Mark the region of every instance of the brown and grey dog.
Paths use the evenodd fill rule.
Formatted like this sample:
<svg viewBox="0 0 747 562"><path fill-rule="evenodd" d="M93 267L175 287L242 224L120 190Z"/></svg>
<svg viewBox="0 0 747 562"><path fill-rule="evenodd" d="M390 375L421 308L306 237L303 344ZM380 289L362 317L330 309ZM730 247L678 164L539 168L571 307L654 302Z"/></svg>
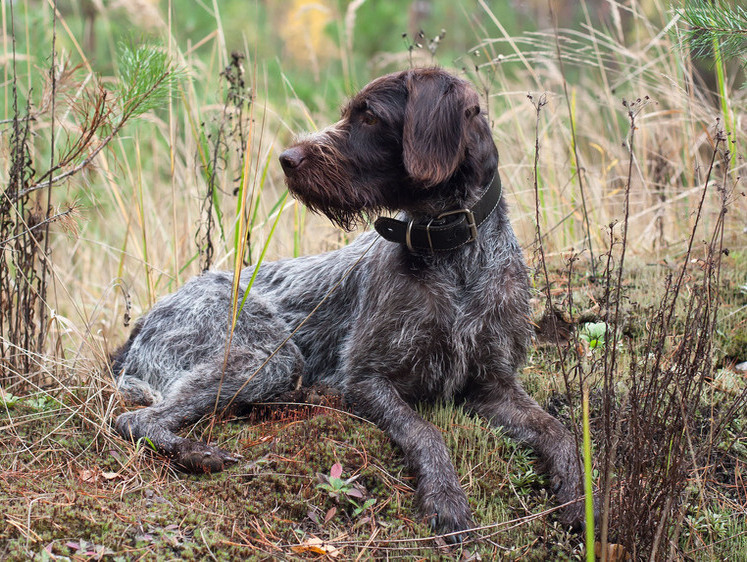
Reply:
<svg viewBox="0 0 747 562"><path fill-rule="evenodd" d="M148 407L124 413L115 421L118 432L131 440L146 438L183 468L195 471L217 471L238 458L216 447L177 436L175 431L218 409L272 400L302 381L304 385L323 383L338 389L359 414L375 423L397 443L417 477L417 501L435 529L457 542L472 524L470 509L439 430L422 419L413 407L417 402L455 400L534 448L543 460L560 503L575 500L583 493L576 445L569 431L525 393L516 377L530 339L527 270L501 195L497 152L486 117L480 110L478 96L469 84L440 69L416 69L384 76L371 82L347 104L338 123L318 133L303 137L279 156L292 194L345 229L382 210L399 211L398 219L379 218L374 232L365 233L345 248L329 253L262 264L225 353L233 277L228 273L206 273L160 301L137 324L128 342L114 355L113 368L123 395ZM563 509L563 522L582 524L583 508L578 501ZM241 293L254 272L250 267L241 273Z"/></svg>

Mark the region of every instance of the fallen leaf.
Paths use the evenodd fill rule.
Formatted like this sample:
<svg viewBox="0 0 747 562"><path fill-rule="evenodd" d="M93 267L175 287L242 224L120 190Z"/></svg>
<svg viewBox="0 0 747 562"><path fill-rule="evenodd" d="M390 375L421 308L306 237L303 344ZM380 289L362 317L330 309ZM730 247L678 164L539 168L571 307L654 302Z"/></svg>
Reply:
<svg viewBox="0 0 747 562"><path fill-rule="evenodd" d="M364 493L360 489L356 487L353 487L345 493L349 496L361 499L364 497Z"/></svg>
<svg viewBox="0 0 747 562"><path fill-rule="evenodd" d="M325 555L331 558L335 558L341 554L339 550L330 544L326 544L320 539L316 537L312 537L300 545L291 547L292 551L299 554L312 552L310 553Z"/></svg>
<svg viewBox="0 0 747 562"><path fill-rule="evenodd" d="M324 524L328 522L333 518L336 513L337 509L336 507L331 507L333 508L329 509L325 516L324 520Z"/></svg>
<svg viewBox="0 0 747 562"><path fill-rule="evenodd" d="M630 557L622 545L613 543L607 543L606 554L606 560L609 562L624 562L630 560ZM595 542L594 550L597 557L602 558L602 546L600 542Z"/></svg>
<svg viewBox="0 0 747 562"><path fill-rule="evenodd" d="M79 472L80 479L81 478L84 482L94 482L96 479L96 474L97 473L92 470L88 469L84 469Z"/></svg>
<svg viewBox="0 0 747 562"><path fill-rule="evenodd" d="M107 480L111 480L120 477L120 474L115 472L102 472L101 477Z"/></svg>

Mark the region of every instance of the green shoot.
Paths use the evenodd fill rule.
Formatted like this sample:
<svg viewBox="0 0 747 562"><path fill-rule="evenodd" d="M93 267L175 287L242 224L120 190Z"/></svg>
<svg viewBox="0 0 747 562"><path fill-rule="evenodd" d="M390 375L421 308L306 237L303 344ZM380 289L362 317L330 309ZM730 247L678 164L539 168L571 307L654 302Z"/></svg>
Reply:
<svg viewBox="0 0 747 562"><path fill-rule="evenodd" d="M133 48L121 43L119 57L120 79L116 87L123 118L137 117L149 111L165 106L173 89L177 86L183 76L182 72L174 69L166 51L153 45L140 45Z"/></svg>
<svg viewBox="0 0 747 562"><path fill-rule="evenodd" d="M597 323L587 323L582 326L579 338L587 343L591 350L605 346L605 337L607 329L607 324L604 322L599 322Z"/></svg>

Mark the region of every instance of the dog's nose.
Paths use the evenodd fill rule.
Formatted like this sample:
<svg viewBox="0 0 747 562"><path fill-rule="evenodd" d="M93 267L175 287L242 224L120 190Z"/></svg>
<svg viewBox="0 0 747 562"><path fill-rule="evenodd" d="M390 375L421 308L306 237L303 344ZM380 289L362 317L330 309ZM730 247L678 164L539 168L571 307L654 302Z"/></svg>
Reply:
<svg viewBox="0 0 747 562"><path fill-rule="evenodd" d="M286 175L300 166L305 158L304 151L298 147L293 147L286 150L280 154L279 159L282 167Z"/></svg>

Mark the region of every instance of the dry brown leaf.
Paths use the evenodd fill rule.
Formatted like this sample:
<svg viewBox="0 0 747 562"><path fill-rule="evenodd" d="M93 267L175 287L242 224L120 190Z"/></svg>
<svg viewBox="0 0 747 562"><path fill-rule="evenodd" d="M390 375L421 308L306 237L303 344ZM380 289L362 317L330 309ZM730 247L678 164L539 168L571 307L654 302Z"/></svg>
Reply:
<svg viewBox="0 0 747 562"><path fill-rule="evenodd" d="M295 546L291 548L292 551L299 554L304 553L312 553L324 555L334 559L340 555L340 551L331 544L326 544L320 539L316 537L312 537L300 545Z"/></svg>
<svg viewBox="0 0 747 562"><path fill-rule="evenodd" d="M630 557L622 545L613 543L607 543L606 547L606 558L607 562L625 562L631 559ZM600 542L595 542L594 551L595 549L595 554L598 558L602 558L602 546Z"/></svg>
<svg viewBox="0 0 747 562"><path fill-rule="evenodd" d="M88 469L84 469L79 472L79 476L83 482L94 482L97 478L97 474L95 471Z"/></svg>
<svg viewBox="0 0 747 562"><path fill-rule="evenodd" d="M325 516L324 520L324 524L328 522L333 518L336 513L337 509L336 507L331 507L333 508L329 509Z"/></svg>

